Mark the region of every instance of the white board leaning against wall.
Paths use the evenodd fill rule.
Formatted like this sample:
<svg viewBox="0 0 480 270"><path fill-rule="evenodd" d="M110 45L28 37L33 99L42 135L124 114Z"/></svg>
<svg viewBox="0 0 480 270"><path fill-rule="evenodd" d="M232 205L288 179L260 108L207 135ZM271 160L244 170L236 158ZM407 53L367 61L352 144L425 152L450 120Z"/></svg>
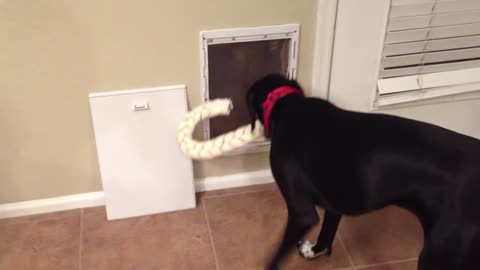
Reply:
<svg viewBox="0 0 480 270"><path fill-rule="evenodd" d="M178 124L187 111L186 92L185 86L162 87L90 94L90 103L96 143L108 219L115 219L159 213L191 208L196 206L193 177L192 161L182 153L176 142Z"/></svg>

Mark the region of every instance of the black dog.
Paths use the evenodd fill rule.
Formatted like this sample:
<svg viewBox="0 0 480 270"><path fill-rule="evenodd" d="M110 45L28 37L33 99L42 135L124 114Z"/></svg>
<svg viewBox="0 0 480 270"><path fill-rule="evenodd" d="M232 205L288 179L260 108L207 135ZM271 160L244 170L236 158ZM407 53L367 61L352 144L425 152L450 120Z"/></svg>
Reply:
<svg viewBox="0 0 480 270"><path fill-rule="evenodd" d="M307 230L320 221L314 206L325 208L324 222L316 244L310 251L315 255L330 255L334 237L342 215L359 215L383 208L389 205L396 205L407 209L418 217L424 229L424 247L419 257L418 270L480 270L480 216L480 141L431 124L384 114L354 112L341 109L322 99L305 97L299 84L280 75L268 75L254 83L248 91L247 101L253 128L257 118L265 125L267 136L271 141L270 163L274 178L285 200L288 210L288 219L284 235L280 246L267 269L277 269L284 255L300 241ZM264 116L266 111L269 115L268 120Z"/></svg>

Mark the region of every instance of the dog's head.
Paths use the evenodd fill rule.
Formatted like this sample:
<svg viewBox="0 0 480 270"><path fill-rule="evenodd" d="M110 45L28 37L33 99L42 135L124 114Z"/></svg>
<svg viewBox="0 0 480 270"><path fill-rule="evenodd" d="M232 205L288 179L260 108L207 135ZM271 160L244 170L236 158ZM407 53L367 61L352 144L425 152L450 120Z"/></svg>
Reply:
<svg viewBox="0 0 480 270"><path fill-rule="evenodd" d="M288 86L297 88L300 90L302 89L298 82L294 80L291 80L284 76L279 74L271 74L265 76L254 82L247 92L247 107L249 111L251 123L252 131L255 127L255 123L257 119L264 125L264 121L263 114L264 114L262 105L267 98L268 94L278 88L284 86Z"/></svg>

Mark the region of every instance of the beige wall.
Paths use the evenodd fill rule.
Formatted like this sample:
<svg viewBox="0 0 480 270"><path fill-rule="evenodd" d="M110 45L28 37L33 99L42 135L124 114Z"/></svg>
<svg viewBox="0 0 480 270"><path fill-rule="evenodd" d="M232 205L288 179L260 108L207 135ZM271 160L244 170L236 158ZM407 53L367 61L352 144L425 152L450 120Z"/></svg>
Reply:
<svg viewBox="0 0 480 270"><path fill-rule="evenodd" d="M316 4L315 0L292 1L288 0L215 0L205 1L191 0L135 1L101 0L69 1L52 0L48 1L0 0L0 204L102 190L99 175L87 96L89 92L106 91L177 84L187 84L190 105L196 106L200 103L198 31L223 28L256 26L289 23L301 23L299 71L299 81L310 88ZM200 177L221 175L268 168L267 154L257 154L241 157L230 157L208 162L195 163L195 177Z"/></svg>

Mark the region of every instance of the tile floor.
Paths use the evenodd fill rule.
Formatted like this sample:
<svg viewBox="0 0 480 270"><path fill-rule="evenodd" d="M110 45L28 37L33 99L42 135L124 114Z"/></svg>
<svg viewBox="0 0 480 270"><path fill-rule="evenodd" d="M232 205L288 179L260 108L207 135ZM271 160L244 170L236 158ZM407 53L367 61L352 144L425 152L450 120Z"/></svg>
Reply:
<svg viewBox="0 0 480 270"><path fill-rule="evenodd" d="M199 203L196 209L115 221L107 221L104 208L100 207L0 220L0 270L68 270L72 269L95 270L142 270L165 269L184 270L188 269L237 270L260 270L278 242L285 222L286 212L284 202L275 186L270 184L251 187L217 191L198 194ZM283 269L330 270L415 270L417 257L422 243L422 234L420 225L412 215L400 209L393 207L360 217L343 219L334 244L334 252L331 257L308 261L302 260L295 251L290 254ZM310 241L315 240L319 225L308 234Z"/></svg>

